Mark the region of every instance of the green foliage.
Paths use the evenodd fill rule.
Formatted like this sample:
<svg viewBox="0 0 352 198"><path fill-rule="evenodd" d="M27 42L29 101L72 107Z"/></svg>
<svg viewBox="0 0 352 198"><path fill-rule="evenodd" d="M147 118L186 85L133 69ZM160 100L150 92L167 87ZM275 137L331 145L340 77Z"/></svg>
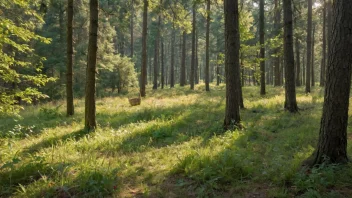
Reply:
<svg viewBox="0 0 352 198"><path fill-rule="evenodd" d="M46 60L36 55L31 44L37 42L50 43L49 39L40 36L35 33L35 27L43 22L41 17L32 6L33 2L35 7L37 2L20 0L12 1L5 0L0 6L0 12L2 16L0 20L0 80L1 84L0 89L0 114L10 114L17 113L21 107L15 104L20 100L29 103L38 98L44 98L47 96L38 92L38 87L43 87L47 82L55 80L52 78L47 78L42 72L42 61Z"/></svg>

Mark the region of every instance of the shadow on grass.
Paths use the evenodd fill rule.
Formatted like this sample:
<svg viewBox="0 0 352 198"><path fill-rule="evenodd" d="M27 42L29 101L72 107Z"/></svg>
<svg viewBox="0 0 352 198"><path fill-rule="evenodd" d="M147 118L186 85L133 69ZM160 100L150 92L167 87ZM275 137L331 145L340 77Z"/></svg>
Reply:
<svg viewBox="0 0 352 198"><path fill-rule="evenodd" d="M135 128L132 133L127 135L121 134L123 138L111 139L104 142L97 148L102 152L108 155L119 152L127 153L134 152L144 152L148 148L159 148L188 141L193 138L198 137L202 138L205 142L215 134L223 133L222 124L223 102L224 98L219 101L210 103L209 101L203 102L199 101L189 105L179 105L168 108L156 108L143 110L137 113L131 113L125 117L121 116L111 115L109 117L117 118L109 121L109 126L115 129L123 129L125 125L132 124ZM126 131L122 130L117 133L129 133ZM129 127L127 130L131 130Z"/></svg>
<svg viewBox="0 0 352 198"><path fill-rule="evenodd" d="M4 169L0 171L0 197L11 197L15 193L21 191L21 186L25 186L38 181L45 178L50 177L56 174L60 171L62 171L70 164L62 163L49 164L43 161L45 159L38 157L34 158L27 162L21 166L14 168L10 168Z"/></svg>
<svg viewBox="0 0 352 198"><path fill-rule="evenodd" d="M57 145L58 143L63 142L68 140L72 140L77 141L82 138L88 134L92 134L82 129L81 130L75 131L71 133L60 136L57 136L46 139L36 144L34 144L29 147L25 148L23 152L20 154L30 153L34 153L46 148L52 147Z"/></svg>
<svg viewBox="0 0 352 198"><path fill-rule="evenodd" d="M279 193L280 189L288 194L295 193L282 188L290 188L290 183L294 182L295 177L299 166L306 156L311 154L311 149L307 149L316 145L319 122L319 116L309 116L304 117L287 113L261 121L263 126L258 126L252 125L243 131L226 132L221 137L225 143L219 142L219 145L208 145L197 150L186 156L176 165L164 182L158 185L157 189L152 191L152 197L156 197L173 194L180 192L189 192L188 197L227 197L238 196L247 197L246 193L259 193L266 196L270 193ZM264 187L270 182L276 189L258 189L254 190L250 187L260 184ZM275 132L266 127L274 123L281 123L271 127L276 127ZM170 183L169 178L178 178L177 180ZM292 121L287 123L288 119ZM191 186L192 190L188 191ZM218 147L220 150L216 151Z"/></svg>
<svg viewBox="0 0 352 198"><path fill-rule="evenodd" d="M18 118L7 118L2 121L4 124L0 126L0 138L5 137L18 138L22 139L28 136L33 136L40 135L43 131L43 129L47 128L51 128L70 125L75 122L80 122L84 115L78 114L73 117L67 117L60 114L56 115L50 115L50 116L37 112L39 113L27 114L18 120Z"/></svg>

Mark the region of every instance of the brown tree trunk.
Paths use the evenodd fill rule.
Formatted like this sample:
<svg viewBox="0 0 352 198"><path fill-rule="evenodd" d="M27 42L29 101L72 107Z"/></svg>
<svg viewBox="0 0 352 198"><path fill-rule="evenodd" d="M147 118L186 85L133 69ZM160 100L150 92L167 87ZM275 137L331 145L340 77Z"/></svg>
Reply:
<svg viewBox="0 0 352 198"><path fill-rule="evenodd" d="M296 36L296 43L295 41L296 49L296 86L301 86L301 72L300 55L300 44L298 36Z"/></svg>
<svg viewBox="0 0 352 198"><path fill-rule="evenodd" d="M194 90L195 80L195 62L196 58L195 49L195 40L196 34L195 36L196 28L196 3L193 3L193 14L192 31L192 48L191 65L190 82L190 89L193 90Z"/></svg>
<svg viewBox="0 0 352 198"><path fill-rule="evenodd" d="M172 34L171 43L171 60L170 77L170 88L173 88L174 86L174 64L175 56L174 58L175 54L175 33L176 35L175 30L176 32L175 28L175 24L173 24Z"/></svg>
<svg viewBox="0 0 352 198"><path fill-rule="evenodd" d="M293 21L292 16L293 16L291 0L283 0L284 16L284 43L285 69L285 103L284 105L285 109L293 113L297 112L298 110L296 99L295 80L294 61L293 38Z"/></svg>
<svg viewBox="0 0 352 198"><path fill-rule="evenodd" d="M133 58L134 54L134 0L132 0L131 5L131 18L130 33L130 41L131 39L130 43L131 47L130 45L131 51L131 58Z"/></svg>
<svg viewBox="0 0 352 198"><path fill-rule="evenodd" d="M205 85L206 91L210 91L210 85L209 87L210 79L210 73L209 69L210 57L209 47L210 31L210 0L207 0L207 12L206 35L206 57L205 74Z"/></svg>
<svg viewBox="0 0 352 198"><path fill-rule="evenodd" d="M161 41L161 89L164 89L165 81L165 73L164 58L164 39L162 36Z"/></svg>
<svg viewBox="0 0 352 198"><path fill-rule="evenodd" d="M304 86L306 82L305 74L306 76L305 71L306 73L306 69L305 62L306 64L305 58L305 54L307 53L303 52L302 63L302 72L303 70L302 75L302 82Z"/></svg>
<svg viewBox="0 0 352 198"><path fill-rule="evenodd" d="M311 78L310 80L311 74L311 65L312 55L311 57L312 49L312 0L308 0L308 18L307 37L307 55L306 60L307 58L306 71L306 87L305 91L306 93L310 93L311 91Z"/></svg>
<svg viewBox="0 0 352 198"><path fill-rule="evenodd" d="M265 29L264 21L265 23L264 14L264 0L260 0L259 21L259 25L260 43L261 46L260 51L260 60L261 58L260 65L260 69L261 79L260 81L261 85L260 93L261 95L265 95L266 94L265 83L265 48L264 44L265 40L265 32L264 27Z"/></svg>
<svg viewBox="0 0 352 198"><path fill-rule="evenodd" d="M180 86L182 87L186 85L186 52L187 38L186 31L183 31L183 37L182 54L181 67Z"/></svg>
<svg viewBox="0 0 352 198"><path fill-rule="evenodd" d="M96 129L96 108L95 104L96 88L96 80L95 76L96 72L97 54L98 46L97 47L98 33L98 16L99 10L98 12L99 5L98 0L90 0L90 20L89 33L88 56L87 71L85 104L85 129L89 131Z"/></svg>
<svg viewBox="0 0 352 198"><path fill-rule="evenodd" d="M73 98L74 100L73 93L73 0L68 0L67 13L67 61L66 86L66 92L67 96L66 100L67 104L67 116L71 116L74 115L74 107Z"/></svg>
<svg viewBox="0 0 352 198"><path fill-rule="evenodd" d="M323 12L323 23L322 32L323 36L322 40L322 55L321 70L320 81L320 85L321 87L325 86L325 79L326 73L325 75L326 61L326 4L325 0L324 1L323 7L324 5Z"/></svg>
<svg viewBox="0 0 352 198"><path fill-rule="evenodd" d="M196 32L195 47L195 83L196 85L199 84L199 77L200 79L199 72L198 57L198 32L196 28L196 30L195 34Z"/></svg>
<svg viewBox="0 0 352 198"><path fill-rule="evenodd" d="M315 26L313 26L312 42L312 66L311 73L312 71L311 75L312 73L311 86L314 87L315 85L315 77L314 72L315 74L314 70L315 64Z"/></svg>
<svg viewBox="0 0 352 198"><path fill-rule="evenodd" d="M216 63L216 67L217 79L216 77L217 81L216 85L219 86L220 84L220 74L219 61L218 63L219 59L218 61L219 57L219 54L217 57Z"/></svg>
<svg viewBox="0 0 352 198"><path fill-rule="evenodd" d="M160 35L161 17L159 12L159 17L157 31L157 37L155 39L155 44L154 61L154 75L153 84L153 88L155 91L158 87L158 83L159 67L159 41Z"/></svg>
<svg viewBox="0 0 352 198"><path fill-rule="evenodd" d="M141 97L145 97L146 95L147 68L147 29L148 23L147 25L148 17L148 0L144 0L143 19L142 41L142 60L141 79L141 84L140 91Z"/></svg>
<svg viewBox="0 0 352 198"><path fill-rule="evenodd" d="M347 134L348 114L350 91L351 82L352 50L351 46L352 36L351 32L352 26L352 17L351 13L352 7L352 2L349 0L340 0L334 2L334 16L332 17L331 48L328 54L329 54L324 102L318 146L314 156L314 160L308 164L313 165L320 164L325 162L330 163L345 163L348 161L347 150Z"/></svg>
<svg viewBox="0 0 352 198"><path fill-rule="evenodd" d="M239 23L239 19L238 0L224 0L225 24L225 62L226 84L226 103L224 125L224 130L230 130L234 126L240 126L239 100L239 92L238 88L240 87L239 83L239 79L240 73L239 52L240 46Z"/></svg>

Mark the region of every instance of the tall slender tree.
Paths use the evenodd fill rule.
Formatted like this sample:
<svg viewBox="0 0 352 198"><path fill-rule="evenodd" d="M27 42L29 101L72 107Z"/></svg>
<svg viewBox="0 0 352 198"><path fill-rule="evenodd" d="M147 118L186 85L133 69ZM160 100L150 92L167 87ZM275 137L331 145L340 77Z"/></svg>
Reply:
<svg viewBox="0 0 352 198"><path fill-rule="evenodd" d="M295 80L294 56L293 43L293 14L291 0L283 0L284 16L284 45L285 67L285 106L284 104L285 109L293 113L297 112L298 110L296 99Z"/></svg>
<svg viewBox="0 0 352 198"><path fill-rule="evenodd" d="M148 0L144 0L143 17L143 21L142 40L142 63L141 76L141 80L140 85L141 83L140 89L140 93L142 97L145 97L146 95L146 91L147 73L147 38L148 14Z"/></svg>
<svg viewBox="0 0 352 198"><path fill-rule="evenodd" d="M274 69L275 70L274 73L275 75L274 86L280 86L280 59L278 54L279 54L280 49L278 46L275 50L274 48L274 52L277 57L275 57L274 64L275 64ZM280 25L281 15L280 11L279 0L275 0L275 36L279 36L280 34Z"/></svg>
<svg viewBox="0 0 352 198"><path fill-rule="evenodd" d="M73 91L73 0L68 0L67 13L67 60L66 87L66 92L67 112L67 116L71 116L74 115Z"/></svg>
<svg viewBox="0 0 352 198"><path fill-rule="evenodd" d="M296 53L296 63L295 61L296 65L296 86L301 86L301 72L300 55L300 43L298 35L297 35L295 39Z"/></svg>
<svg viewBox="0 0 352 198"><path fill-rule="evenodd" d="M182 44L182 52L181 65L180 82L180 86L182 87L186 85L186 51L187 39L187 35L186 31L183 31L182 40L183 41Z"/></svg>
<svg viewBox="0 0 352 198"><path fill-rule="evenodd" d="M306 63L307 61L306 68L306 87L305 91L306 93L310 93L311 91L311 67L312 55L311 57L312 49L312 0L308 0L308 18L307 37L307 52Z"/></svg>
<svg viewBox="0 0 352 198"><path fill-rule="evenodd" d="M190 89L192 90L194 89L195 81L195 72L196 54L195 52L196 48L196 2L193 2L193 6L192 10L193 14L192 27L192 48L191 65L190 83Z"/></svg>
<svg viewBox="0 0 352 198"><path fill-rule="evenodd" d="M328 53L329 58L328 59L326 84L325 91L323 111L321 122L319 138L317 149L313 156L312 160L305 161L311 166L323 163L345 163L348 161L347 150L347 135L348 113L350 93L352 64L352 50L351 46L352 40L352 36L351 32L352 26L352 17L351 13L352 7L352 1L348 0L338 0L334 2L334 13L332 18L331 47Z"/></svg>
<svg viewBox="0 0 352 198"><path fill-rule="evenodd" d="M226 105L225 110L224 129L227 130L232 129L233 125L240 126L239 98L239 90L237 89L241 86L236 84L240 82L240 80L235 79L240 76L240 69L239 56L240 44L239 21L239 17L238 0L224 0L225 24L225 62L226 84Z"/></svg>
<svg viewBox="0 0 352 198"><path fill-rule="evenodd" d="M98 38L98 24L99 8L99 4L98 0L90 0L90 18L89 33L88 56L86 84L85 109L85 128L89 131L96 129L96 106L95 102L96 92L96 76L97 52L98 48L97 44Z"/></svg>
<svg viewBox="0 0 352 198"><path fill-rule="evenodd" d="M153 84L153 88L155 91L158 87L159 68L159 46L160 40L159 42L160 37L160 33L161 19L161 11L159 8L159 13L157 29L157 35L155 39L155 43L154 58L154 75ZM160 0L160 8L162 4L162 0Z"/></svg>
<svg viewBox="0 0 352 198"><path fill-rule="evenodd" d="M161 41L161 89L164 89L165 81L165 72L164 57L164 39L162 36Z"/></svg>
<svg viewBox="0 0 352 198"><path fill-rule="evenodd" d="M260 84L261 82L260 88L261 86L260 93L261 95L265 95L266 94L265 81L265 59L265 48L264 44L265 40L265 29L264 6L264 0L260 0L259 11L259 25L260 43L261 46L260 51L260 75Z"/></svg>
<svg viewBox="0 0 352 198"><path fill-rule="evenodd" d="M312 38L312 57L311 72L311 86L314 87L315 85L315 70L314 72L315 66L315 25L313 25Z"/></svg>
<svg viewBox="0 0 352 198"><path fill-rule="evenodd" d="M131 39L130 43L131 53L130 55L132 59L134 55L134 14L135 16L134 9L134 0L131 0L131 17L130 21L131 19L130 30L130 41Z"/></svg>
<svg viewBox="0 0 352 198"><path fill-rule="evenodd" d="M169 79L170 84L170 88L173 88L175 83L175 78L174 80L175 76L174 74L175 64L175 41L176 33L175 26L175 22L173 22L172 34L171 37L172 37L171 40L171 62L170 73L169 71L170 75L170 81ZM175 21L175 17L174 15L174 19Z"/></svg>
<svg viewBox="0 0 352 198"><path fill-rule="evenodd" d="M325 78L326 60L326 1L324 0L323 5L323 19L322 32L323 36L322 41L322 56L321 65L320 86L325 86Z"/></svg>
<svg viewBox="0 0 352 198"><path fill-rule="evenodd" d="M206 91L210 91L210 85L209 87L210 79L209 67L210 55L209 49L210 37L210 9L211 7L210 0L207 0L207 10L206 15L207 13L206 22L206 54L205 77L205 83Z"/></svg>

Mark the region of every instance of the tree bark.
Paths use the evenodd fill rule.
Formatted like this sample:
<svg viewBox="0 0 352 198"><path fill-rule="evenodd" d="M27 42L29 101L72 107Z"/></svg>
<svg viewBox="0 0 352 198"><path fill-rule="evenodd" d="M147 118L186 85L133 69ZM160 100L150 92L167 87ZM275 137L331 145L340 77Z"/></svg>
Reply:
<svg viewBox="0 0 352 198"><path fill-rule="evenodd" d="M170 78L169 82L170 84L170 88L173 88L174 86L174 70L175 56L174 58L175 54L175 33L176 35L175 30L176 32L175 28L175 24L173 24L172 34L171 43L171 63L170 74Z"/></svg>
<svg viewBox="0 0 352 198"><path fill-rule="evenodd" d="M134 54L134 0L132 0L131 5L131 18L130 33L130 41L131 39L130 43L131 47L130 45L131 51L131 58L133 58Z"/></svg>
<svg viewBox="0 0 352 198"><path fill-rule="evenodd" d="M199 72L198 57L198 32L196 28L195 35L196 33L195 44L195 83L196 85L199 84L199 77L200 79Z"/></svg>
<svg viewBox="0 0 352 198"><path fill-rule="evenodd" d="M240 126L239 100L239 92L238 88L239 79L237 79L240 75L239 51L240 47L239 21L238 0L224 0L225 24L225 56L226 90L226 103L224 125L224 129L229 130L233 128L233 126Z"/></svg>
<svg viewBox="0 0 352 198"><path fill-rule="evenodd" d="M306 71L306 87L305 91L306 93L310 93L311 91L311 78L310 80L311 74L311 65L312 55L311 57L312 49L312 0L308 0L308 18L307 37L307 55L306 60L307 58Z"/></svg>
<svg viewBox="0 0 352 198"><path fill-rule="evenodd" d="M154 61L154 75L153 84L153 88L155 91L158 87L158 83L159 69L159 41L160 35L161 17L159 12L158 26L157 29L157 35L155 40L155 44Z"/></svg>
<svg viewBox="0 0 352 198"><path fill-rule="evenodd" d="M308 164L312 166L314 165L324 163L345 163L348 161L347 150L347 135L348 113L350 92L351 80L352 52L351 43L352 45L352 36L351 32L352 26L352 17L351 13L352 7L352 2L349 0L340 0L334 2L334 15L332 18L332 29L330 41L331 43L331 48L329 52L329 57L327 71L327 75L324 100L323 113L321 123L318 146L314 156L314 160Z"/></svg>
<svg viewBox="0 0 352 198"><path fill-rule="evenodd" d="M74 100L73 93L73 0L68 0L67 13L67 60L66 87L66 92L67 96L66 100L67 104L67 116L71 116L74 115L74 107L73 98Z"/></svg>
<svg viewBox="0 0 352 198"><path fill-rule="evenodd" d="M285 109L293 113L297 112L298 110L296 99L295 80L294 61L293 38L293 18L292 20L293 14L291 0L283 0L284 14L284 43L285 69L285 106L284 104Z"/></svg>
<svg viewBox="0 0 352 198"><path fill-rule="evenodd" d="M311 75L312 73L311 86L314 87L315 85L315 77L314 73L315 73L314 69L315 65L315 25L313 25L312 41L312 65L311 69L312 67L311 72L312 72Z"/></svg>
<svg viewBox="0 0 352 198"><path fill-rule="evenodd" d="M261 44L260 53L260 69L261 79L260 81L261 85L260 93L261 95L265 95L266 94L265 83L265 48L264 44L265 40L265 34L264 30L265 26L264 21L265 23L264 14L264 0L260 0L260 4L259 19L259 23L260 41L260 46Z"/></svg>
<svg viewBox="0 0 352 198"><path fill-rule="evenodd" d="M325 75L326 61L326 4L325 0L324 0L323 9L323 25L322 32L323 36L322 41L322 55L321 70L320 81L320 85L321 87L325 86L325 79L326 73Z"/></svg>
<svg viewBox="0 0 352 198"><path fill-rule="evenodd" d="M161 41L161 89L164 89L165 83L165 73L164 58L164 39L162 36Z"/></svg>
<svg viewBox="0 0 352 198"><path fill-rule="evenodd" d="M295 43L296 47L296 86L301 86L301 71L300 56L300 44L298 36L296 36L296 45Z"/></svg>
<svg viewBox="0 0 352 198"><path fill-rule="evenodd" d="M146 95L147 68L147 29L148 23L147 25L148 15L148 0L144 0L143 19L142 41L142 61L141 80L141 84L140 91L141 97L145 97Z"/></svg>
<svg viewBox="0 0 352 198"><path fill-rule="evenodd" d="M196 28L196 12L195 7L196 9L196 3L193 3L193 8L192 10L193 14L192 31L192 48L191 65L190 82L190 89L193 90L194 90L195 80L195 62L196 58L195 49L195 40L196 34L195 36Z"/></svg>
<svg viewBox="0 0 352 198"><path fill-rule="evenodd" d="M186 31L183 31L183 37L182 54L181 71L180 82L180 86L182 87L186 85L186 52L187 38Z"/></svg>
<svg viewBox="0 0 352 198"><path fill-rule="evenodd" d="M209 49L210 37L210 0L207 0L207 17L206 22L207 20L206 27L206 58L205 75L205 85L206 91L210 91L210 85L209 87L210 79L209 71L210 55Z"/></svg>
<svg viewBox="0 0 352 198"><path fill-rule="evenodd" d="M89 34L88 53L87 74L86 85L85 108L85 129L89 131L96 129L96 108L95 104L96 88L96 80L95 73L96 75L97 52L98 48L97 44L98 36L98 17L99 9L98 11L99 5L98 0L90 0L90 19Z"/></svg>

